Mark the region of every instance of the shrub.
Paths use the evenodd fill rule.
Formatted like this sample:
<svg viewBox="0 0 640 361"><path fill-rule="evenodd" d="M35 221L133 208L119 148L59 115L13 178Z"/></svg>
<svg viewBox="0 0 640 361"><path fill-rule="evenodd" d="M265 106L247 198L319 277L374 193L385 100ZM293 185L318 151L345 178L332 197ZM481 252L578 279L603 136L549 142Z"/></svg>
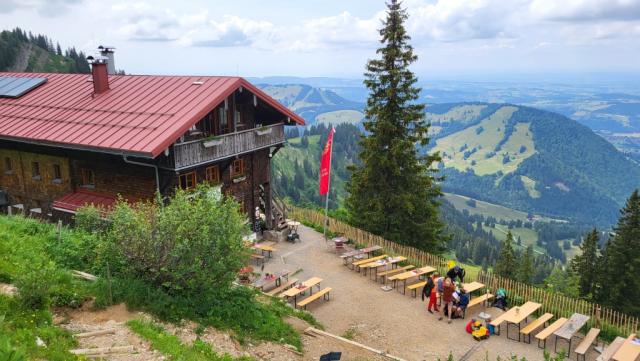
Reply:
<svg viewBox="0 0 640 361"><path fill-rule="evenodd" d="M124 262L123 271L129 276L142 279L173 294L199 293L228 288L239 270L248 261L249 251L243 244L242 237L245 230L245 218L239 211L239 206L234 200L216 195L211 188L201 186L195 192L189 193L179 190L168 205L163 205L160 200L132 205L122 201L118 202L109 216L110 226L106 236L108 244L114 244Z"/></svg>
<svg viewBox="0 0 640 361"><path fill-rule="evenodd" d="M19 290L19 299L24 307L32 309L44 309L50 305L50 297L49 293L50 287L54 280L56 269L53 262L37 260L28 267L22 270L15 280L15 285Z"/></svg>

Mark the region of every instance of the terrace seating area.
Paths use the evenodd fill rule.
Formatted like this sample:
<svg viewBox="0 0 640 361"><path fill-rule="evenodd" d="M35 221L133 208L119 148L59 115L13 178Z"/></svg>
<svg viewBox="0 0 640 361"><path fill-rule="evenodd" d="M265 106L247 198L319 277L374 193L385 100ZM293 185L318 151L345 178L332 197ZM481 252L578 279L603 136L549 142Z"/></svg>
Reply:
<svg viewBox="0 0 640 361"><path fill-rule="evenodd" d="M456 310L456 317L470 319L462 322L455 320L449 327L445 322L439 323L425 312L419 295L426 284L427 277L434 275L436 268L429 265L416 266L409 263L408 257L388 253L381 247L367 247L353 250L348 242L341 240L338 253L335 248L335 242L323 241L310 245L305 237L311 230L303 230L300 234L302 243L275 243L262 242L251 247L255 255L262 256L270 273L254 282L254 286L273 296L281 298L296 308L305 309L310 308L316 317L333 319L337 317L352 319L350 313L363 302L367 304L366 308L381 306L386 309L386 304L402 304L406 309L409 303L415 302L426 318L418 317L415 322L428 322L427 328L437 327L446 334L464 335L464 326L470 320L481 320L495 332L488 345L512 343L519 354L536 353L540 357L542 351L533 351L542 348L552 351L570 350L569 359L594 361L598 357L603 360L614 360L639 361L624 354L634 355L634 341L623 338L606 347L600 346L598 328L590 329L589 318L577 313L568 317L559 317L541 303L518 299L518 303L511 305L511 299L505 311L492 307L492 301L501 297L500 290L472 279L467 282L457 284L457 289L464 289L469 296L469 301L461 316ZM315 249L312 257L306 254L308 247ZM338 262L330 262L332 270L325 268L329 258ZM287 271L277 272L282 269L284 263L293 273ZM530 344L532 337L536 340L539 348ZM394 317L385 319L387 327ZM343 333L343 329L331 331L336 334ZM529 354L528 359L537 359ZM288 259L293 255L295 262ZM357 323L363 318L355 318ZM392 301L399 298L403 301ZM295 274L296 278L288 276Z"/></svg>

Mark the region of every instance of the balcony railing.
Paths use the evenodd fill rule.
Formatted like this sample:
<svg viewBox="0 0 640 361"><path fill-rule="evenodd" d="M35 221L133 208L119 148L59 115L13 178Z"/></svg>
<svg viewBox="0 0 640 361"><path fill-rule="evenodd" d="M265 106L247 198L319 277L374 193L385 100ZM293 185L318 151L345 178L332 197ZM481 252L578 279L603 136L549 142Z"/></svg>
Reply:
<svg viewBox="0 0 640 361"><path fill-rule="evenodd" d="M210 138L174 144L173 149L173 154L174 166L176 170L230 157L236 155L246 153L280 144L285 142L284 125L281 123L273 125L260 127Z"/></svg>

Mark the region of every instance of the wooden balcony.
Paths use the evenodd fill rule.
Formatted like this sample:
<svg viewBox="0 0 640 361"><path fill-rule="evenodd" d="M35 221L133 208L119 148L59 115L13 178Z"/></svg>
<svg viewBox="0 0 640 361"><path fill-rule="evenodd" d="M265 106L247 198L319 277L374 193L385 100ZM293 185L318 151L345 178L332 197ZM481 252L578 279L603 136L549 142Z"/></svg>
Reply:
<svg viewBox="0 0 640 361"><path fill-rule="evenodd" d="M170 162L176 170L183 169L187 167L194 166L230 157L281 144L285 142L284 126L283 122L278 124L245 130L216 137L179 143L174 144Z"/></svg>

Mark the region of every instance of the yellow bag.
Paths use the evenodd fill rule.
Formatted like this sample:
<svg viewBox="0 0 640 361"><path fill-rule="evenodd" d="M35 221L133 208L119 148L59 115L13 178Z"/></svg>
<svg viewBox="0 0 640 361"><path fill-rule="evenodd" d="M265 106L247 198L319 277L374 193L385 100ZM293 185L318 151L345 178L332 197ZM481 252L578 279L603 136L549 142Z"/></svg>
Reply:
<svg viewBox="0 0 640 361"><path fill-rule="evenodd" d="M447 266L448 264L448 269L450 269L454 267L455 267L456 263L455 265L455 261L451 260L449 260Z"/></svg>

